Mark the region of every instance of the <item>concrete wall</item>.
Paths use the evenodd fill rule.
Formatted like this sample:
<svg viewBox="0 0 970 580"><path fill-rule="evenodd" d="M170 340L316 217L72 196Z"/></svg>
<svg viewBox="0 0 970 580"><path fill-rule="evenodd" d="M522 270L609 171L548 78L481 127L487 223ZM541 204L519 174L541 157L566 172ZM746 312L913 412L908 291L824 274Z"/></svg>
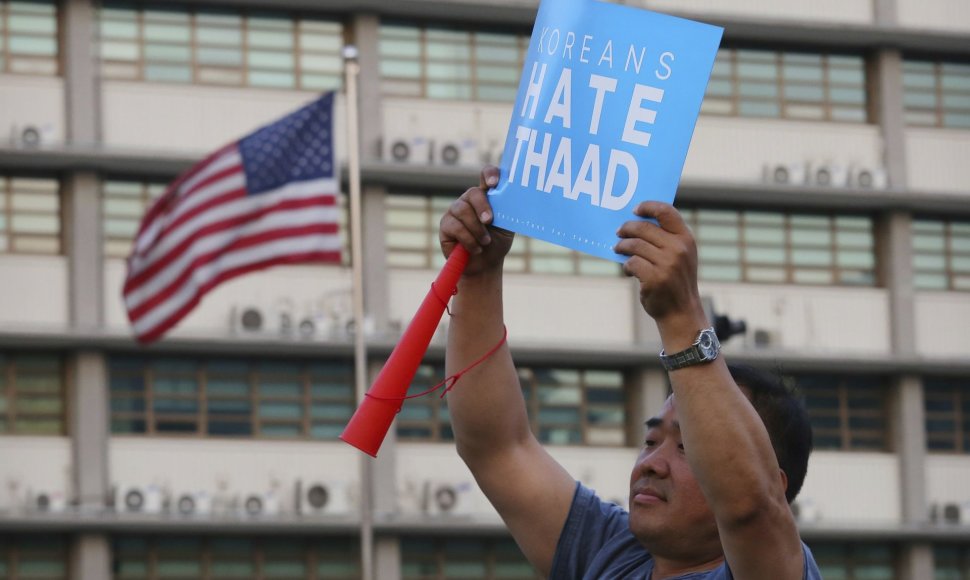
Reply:
<svg viewBox="0 0 970 580"><path fill-rule="evenodd" d="M624 3L660 11L666 11L694 15L702 19L713 15L724 16L751 17L757 19L788 20L800 22L818 22L848 24L868 24L873 21L872 0L821 0L814 2L802 2L798 0L778 0L767 2L760 0L733 0L729 3L716 0L626 0Z"/></svg>
<svg viewBox="0 0 970 580"><path fill-rule="evenodd" d="M462 165L477 166L487 162L496 163L504 143L512 110L512 104L471 103L464 101L454 101L395 98L387 98L382 101L383 135L383 159L390 159L388 148L397 141L404 141L412 147L412 156L409 162L423 164L428 162L429 153L425 149L425 143L429 144L431 157L446 143L454 143L466 147L462 160Z"/></svg>
<svg viewBox="0 0 970 580"><path fill-rule="evenodd" d="M918 292L915 301L916 349L920 355L931 357L965 357L968 351L966 343L967 328L970 323L970 294L963 292Z"/></svg>
<svg viewBox="0 0 970 580"><path fill-rule="evenodd" d="M970 156L970 130L919 128L907 128L906 133L907 172L910 188L917 192L960 194L970 196L970 164L966 163Z"/></svg>
<svg viewBox="0 0 970 580"><path fill-rule="evenodd" d="M970 4L962 0L896 0L899 25L903 27L924 30L930 30L955 33L965 33L970 31Z"/></svg>
<svg viewBox="0 0 970 580"><path fill-rule="evenodd" d="M65 257L0 253L0 279L8 282L0 285L0 323L7 332L22 329L38 331L63 330L69 325L67 296L68 290L68 265ZM17 280L16 285L9 282Z"/></svg>
<svg viewBox="0 0 970 580"><path fill-rule="evenodd" d="M103 92L104 139L106 146L139 150L169 151L183 155L197 153L202 155L243 136L253 130L277 119L314 99L318 93L277 90L263 90L139 82L105 81L102 86ZM343 159L346 129L343 111L343 96L337 96L335 107L335 144L338 158Z"/></svg>
<svg viewBox="0 0 970 580"><path fill-rule="evenodd" d="M808 473L802 490L797 499L803 506L813 502L818 511L818 521L823 524L840 523L868 524L897 523L901 521L900 498L899 465L898 457L892 454L878 453L814 452L810 459Z"/></svg>
<svg viewBox="0 0 970 580"><path fill-rule="evenodd" d="M882 141L877 127L863 124L831 123L705 116L699 118L692 140L683 175L687 179L759 182L763 180L765 165L798 164L813 166L820 164L834 164L847 170L855 166L877 169L882 167Z"/></svg>
<svg viewBox="0 0 970 580"><path fill-rule="evenodd" d="M59 494L65 500L70 500L72 491L70 470L71 466L71 451L70 440L65 437L51 437L5 436L0 438L0 506L0 512L18 512L27 511L29 502L40 493Z"/></svg>
<svg viewBox="0 0 970 580"><path fill-rule="evenodd" d="M459 491L459 499L450 516L487 520L497 520L498 516L476 484L470 472L462 462L451 444L430 445L426 444L398 443L398 481L399 505L402 514L413 515L421 514L440 515L433 501L433 493L443 485L448 485ZM629 448L604 448L560 447L550 446L546 449L577 479L596 490L603 498L626 506L628 502L630 476L636 457L637 450Z"/></svg>
<svg viewBox="0 0 970 580"><path fill-rule="evenodd" d="M345 490L353 499L359 482L358 452L346 444L326 442L248 440L244 442L214 439L210 440L192 439L190 444L177 438L148 438L114 437L109 444L110 483L121 490L156 485L174 496L183 493L207 492L213 496L220 494L240 497L274 492L282 514L293 513L296 499L297 482L320 483ZM351 501L349 506L356 509L356 502Z"/></svg>
<svg viewBox="0 0 970 580"><path fill-rule="evenodd" d="M801 353L886 354L890 353L887 291L877 288L857 288L709 283L701 285L701 294L713 296L717 311L729 314L733 318L746 319L748 332L743 341L736 339L725 345L729 352L734 349L753 348L753 331L760 329L768 331L772 340L771 347L796 351Z"/></svg>
<svg viewBox="0 0 970 580"><path fill-rule="evenodd" d="M66 136L64 101L64 85L62 79L57 77L0 74L0 143L7 145L9 138L15 137L27 125L33 125L40 129L44 144L62 144Z"/></svg>
<svg viewBox="0 0 970 580"><path fill-rule="evenodd" d="M533 341L578 346L597 344L629 344L634 338L634 315L640 316L638 309L635 313L635 289L630 281L620 278L608 278L506 274L505 279L505 317L510 339L515 344ZM405 325L410 321L428 291L436 273L428 270L393 270L390 277L390 316L392 320L400 320ZM448 324L446 314L441 324Z"/></svg>
<svg viewBox="0 0 970 580"><path fill-rule="evenodd" d="M927 465L927 499L929 504L938 503L970 503L970 457L956 454L929 454L926 459Z"/></svg>

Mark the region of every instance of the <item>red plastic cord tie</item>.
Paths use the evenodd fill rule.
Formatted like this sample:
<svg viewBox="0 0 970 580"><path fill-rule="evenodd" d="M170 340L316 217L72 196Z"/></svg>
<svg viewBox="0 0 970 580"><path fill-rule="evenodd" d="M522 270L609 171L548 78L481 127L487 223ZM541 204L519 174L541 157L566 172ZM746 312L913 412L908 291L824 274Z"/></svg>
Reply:
<svg viewBox="0 0 970 580"><path fill-rule="evenodd" d="M449 316L453 316L450 311L449 304L450 296L447 300L441 297L435 285L432 281L431 286L432 291L435 296L443 305L445 309ZM456 287L452 293L452 297L453 296L457 295L458 291Z"/></svg>
<svg viewBox="0 0 970 580"><path fill-rule="evenodd" d="M495 354L507 341L508 332L506 327L503 326L503 336L500 341L481 357L462 370L446 378L437 384L423 392L417 394L394 398L388 397L383 397L367 393L366 396L379 400L393 401L401 403L405 400L421 397L430 394L445 385L445 388L440 395L441 400L451 390L462 376ZM401 411L401 405L399 405L397 412Z"/></svg>

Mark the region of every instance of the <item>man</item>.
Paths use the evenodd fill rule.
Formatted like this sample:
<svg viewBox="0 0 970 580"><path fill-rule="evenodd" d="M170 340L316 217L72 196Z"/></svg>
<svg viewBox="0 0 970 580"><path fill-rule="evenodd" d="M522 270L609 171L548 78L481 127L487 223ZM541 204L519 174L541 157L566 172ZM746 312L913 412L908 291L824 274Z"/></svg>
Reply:
<svg viewBox="0 0 970 580"><path fill-rule="evenodd" d="M790 476L781 469L763 420L733 379L710 334L696 283L697 262L695 242L676 209L666 204L651 202L636 207L635 216L656 219L659 225L632 217L617 233L620 240L614 250L629 257L624 266L625 273L640 280L640 301L660 331L673 392L659 415L647 421L646 439L631 476L630 513L598 499L555 462L531 433L516 373L507 345L465 375L448 396L458 452L532 564L550 578L666 578L767 580L821 578L810 553L800 540L789 502L801 484L810 445L810 431L792 495L786 499ZM446 256L460 243L471 255L453 304L447 351L448 374L463 369L502 340L503 333L502 266L514 234L491 227L492 215L485 191L498 183L498 168L489 167L482 171L480 186L466 191L441 219L439 238ZM760 390L750 387L751 398L758 399Z"/></svg>

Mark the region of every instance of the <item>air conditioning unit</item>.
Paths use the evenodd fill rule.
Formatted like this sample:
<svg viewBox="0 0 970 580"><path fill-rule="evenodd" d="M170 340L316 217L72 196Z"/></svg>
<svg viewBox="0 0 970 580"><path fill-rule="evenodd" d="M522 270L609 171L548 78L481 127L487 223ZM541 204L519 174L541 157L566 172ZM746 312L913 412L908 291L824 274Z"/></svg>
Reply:
<svg viewBox="0 0 970 580"><path fill-rule="evenodd" d="M426 515L435 516L447 515L451 516L471 514L474 510L472 494L475 488L470 482L447 482L425 481L423 490L422 507Z"/></svg>
<svg viewBox="0 0 970 580"><path fill-rule="evenodd" d="M457 166L461 165L472 166L478 166L480 162L480 156L478 142L472 139L465 139L453 141L443 140L434 148L435 154L435 162L442 165Z"/></svg>
<svg viewBox="0 0 970 580"><path fill-rule="evenodd" d="M804 523L812 523L820 521L822 517L821 510L812 498L798 498L793 503L791 508L797 522Z"/></svg>
<svg viewBox="0 0 970 580"><path fill-rule="evenodd" d="M207 516L211 514L213 510L213 496L209 493L205 491L181 493L175 498L174 505L174 511L181 515L188 516Z"/></svg>
<svg viewBox="0 0 970 580"><path fill-rule="evenodd" d="M778 346L778 337L776 332L762 328L755 328L752 333L753 346L756 348L769 348Z"/></svg>
<svg viewBox="0 0 970 580"><path fill-rule="evenodd" d="M162 512L165 504L165 498L161 486L153 484L138 486L134 485L126 486L119 486L116 493L115 506L116 511L131 513L157 514Z"/></svg>
<svg viewBox="0 0 970 580"><path fill-rule="evenodd" d="M345 482L333 482L305 481L301 480L296 482L295 495L295 511L303 516L340 515L350 514L354 509L355 505L355 490L351 485Z"/></svg>
<svg viewBox="0 0 970 580"><path fill-rule="evenodd" d="M383 157L386 161L398 163L425 164L431 163L432 159L432 143L427 137L397 137L386 139L384 145Z"/></svg>
<svg viewBox="0 0 970 580"><path fill-rule="evenodd" d="M804 163L792 163L784 164L779 163L775 164L765 164L763 178L766 183L778 185L800 185L806 183L806 168Z"/></svg>
<svg viewBox="0 0 970 580"><path fill-rule="evenodd" d="M280 512L280 505L278 493L273 490L263 493L252 493L244 494L238 507L241 514L252 517L278 516Z"/></svg>
<svg viewBox="0 0 970 580"><path fill-rule="evenodd" d="M849 184L860 189L884 189L888 187L888 177L884 169L880 168L873 168L855 165L851 167L849 171Z"/></svg>
<svg viewBox="0 0 970 580"><path fill-rule="evenodd" d="M35 492L29 493L27 497L27 502L28 508L32 511L50 513L60 513L65 511L67 507L67 498L64 492L56 490L42 490Z"/></svg>
<svg viewBox="0 0 970 580"><path fill-rule="evenodd" d="M812 167L811 176L811 183L824 187L844 187L848 185L848 172L846 168L838 164L832 163L822 163Z"/></svg>
<svg viewBox="0 0 970 580"><path fill-rule="evenodd" d="M36 148L49 143L52 137L53 130L50 125L28 124L14 125L11 127L10 142L14 147L25 148Z"/></svg>
<svg viewBox="0 0 970 580"><path fill-rule="evenodd" d="M959 503L955 502L949 502L945 503L933 503L930 508L930 518L932 522L943 524L960 524L968 521L964 517L964 511Z"/></svg>
<svg viewBox="0 0 970 580"><path fill-rule="evenodd" d="M264 332L268 326L267 313L262 309L253 305L236 305L231 310L231 326L234 333L241 334L254 334Z"/></svg>

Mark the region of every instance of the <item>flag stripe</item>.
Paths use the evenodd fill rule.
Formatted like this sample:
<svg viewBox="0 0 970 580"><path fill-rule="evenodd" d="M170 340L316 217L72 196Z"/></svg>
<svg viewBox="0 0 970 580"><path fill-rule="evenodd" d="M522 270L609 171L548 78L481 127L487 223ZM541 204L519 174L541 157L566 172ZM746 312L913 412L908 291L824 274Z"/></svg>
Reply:
<svg viewBox="0 0 970 580"><path fill-rule="evenodd" d="M261 270L275 265L316 262L336 262L340 260L340 251L315 251L298 254L291 253L231 269L223 272L204 286L200 287L194 297L166 320L151 328L135 329L140 341L148 343L158 339L192 310L198 303L204 294L220 284L237 276L251 272Z"/></svg>
<svg viewBox="0 0 970 580"><path fill-rule="evenodd" d="M214 231L209 235L201 237L178 254L173 253L168 261L156 263L157 271L149 272L148 277L139 280L145 283L139 288L126 288L125 302L128 309L132 310L140 307L148 297L157 292L161 292L180 277L185 270L194 267L197 257L208 255L222 248L230 248L241 240L293 226L303 226L319 223L326 224L336 234L333 206L325 205L316 200L304 200L293 202L282 202L293 206L284 209L268 208L262 211L269 212L263 219L257 220L240 227L233 223L223 224L213 224Z"/></svg>
<svg viewBox="0 0 970 580"><path fill-rule="evenodd" d="M210 289L212 281L220 278L224 272L232 271L238 268L287 255L289 253L300 253L334 251L327 243L334 237L329 234L311 234L298 238L289 238L277 239L257 246L241 249L220 255L214 260L193 272L189 282L160 306L133 323L135 330L140 334L162 323L201 292Z"/></svg>
<svg viewBox="0 0 970 580"><path fill-rule="evenodd" d="M246 218L246 220L231 222L240 225L250 220L259 218L276 208L287 208L280 202L305 200L317 198L331 200L334 206L336 202L334 195L321 195L320 191L333 191L336 187L327 180L317 180L312 182L290 184L273 192L269 192L255 196L241 195L231 198L227 197L226 203L209 208L207 212L198 214L191 220L185 222L176 230L167 232L163 241L144 256L132 259L129 263L130 274L125 286L126 291L138 287L153 265L166 260L180 249L197 238L203 237L202 231L212 222L226 223L235 218ZM332 219L338 219L336 213Z"/></svg>
<svg viewBox="0 0 970 580"><path fill-rule="evenodd" d="M198 253L182 269L175 271L179 276L163 288L151 294L140 304L136 306L129 305L129 316L132 321L137 322L150 311L174 296L179 291L196 283L201 271L205 272L204 268L224 255L254 247L272 241L289 237L304 236L311 234L320 234L318 249L329 250L341 248L335 224L329 223L309 223L311 224L269 230L255 233L238 239L231 243L206 253ZM189 277L196 277L195 281L190 281Z"/></svg>
<svg viewBox="0 0 970 580"><path fill-rule="evenodd" d="M241 165L241 159L235 144L231 144L212 154L168 186L163 194L149 210L144 217L136 238L135 252L141 251L156 240L161 225L157 219L175 206L182 197L190 195L193 189L193 185L198 179L202 179L214 172L219 171L227 165ZM150 229L155 231L149 234Z"/></svg>
<svg viewBox="0 0 970 580"><path fill-rule="evenodd" d="M220 181L209 185L203 190L196 190L193 197L200 200L192 203L191 208L184 205L175 209L168 215L158 221L159 229L151 245L132 257L131 262L133 268L136 272L143 267L145 263L151 260L153 255L163 252L165 248L177 243L172 237L180 235L174 232L184 225L191 219L198 217L202 210L198 212L191 212L193 208L206 204L213 199L225 198L227 200L245 197L245 176L238 168L236 172L224 178ZM182 217L191 214L189 217Z"/></svg>
<svg viewBox="0 0 970 580"><path fill-rule="evenodd" d="M337 230L341 211L337 203L339 182L335 168L332 127L334 93L328 93L298 110L214 152L177 178L145 214L133 245L122 295L135 336L144 343L160 338L190 312L208 291L231 278L278 264L309 262L340 263L343 245Z"/></svg>

